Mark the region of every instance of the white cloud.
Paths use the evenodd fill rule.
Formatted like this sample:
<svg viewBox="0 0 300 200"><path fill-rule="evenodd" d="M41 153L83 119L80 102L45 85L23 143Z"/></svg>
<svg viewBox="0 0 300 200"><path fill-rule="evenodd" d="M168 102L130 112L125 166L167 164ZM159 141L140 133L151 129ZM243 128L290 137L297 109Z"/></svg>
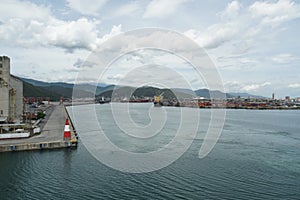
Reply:
<svg viewBox="0 0 300 200"><path fill-rule="evenodd" d="M296 89L300 88L300 83L292 83L294 84L289 84L288 87L291 88L296 88L294 89L298 88Z"/></svg>
<svg viewBox="0 0 300 200"><path fill-rule="evenodd" d="M147 5L146 10L143 16L143 18L163 18L168 16L175 12L181 5L188 1L186 0L171 0L173 1L167 0L153 0Z"/></svg>
<svg viewBox="0 0 300 200"><path fill-rule="evenodd" d="M183 41L181 35L174 32L157 30L153 32L146 29L142 32L139 31L134 34L127 34L121 35L100 46L95 56L90 56L93 62L98 63L97 67L85 70L81 73L87 74L86 77L95 76L99 76L99 72L104 71L109 75L107 76L102 76L107 80L101 82L115 83L118 77L113 76L116 74L124 74L131 73L131 70L139 67L140 66L146 66L155 71L154 66L164 66L160 68L158 79L174 81L174 85L179 86L176 82L176 79L171 79L168 73L164 73L165 68L177 72L188 80L192 80L195 78L201 79L202 78L193 67L187 64L185 60L173 54L176 50L180 50L180 55L187 59L195 56L195 52L192 50L197 46L188 39L184 40ZM207 61L208 59L205 55L198 52L197 57L198 58L197 62L203 62L203 66L200 65L202 72L211 67L211 63ZM138 78L130 79L131 86L135 81L138 85L140 81L145 81L147 77L144 79L140 78L135 74ZM212 80L216 80L210 77L213 73L206 73L206 78ZM199 84L204 82L193 83L193 87L199 88ZM151 47L155 47L162 49L168 49L168 51L160 50ZM142 47L150 47L150 49L144 49L138 50ZM115 29L120 31L121 25L120 27ZM103 68L108 66L110 70ZM153 76L148 78L152 80Z"/></svg>
<svg viewBox="0 0 300 200"><path fill-rule="evenodd" d="M280 0L274 3L266 2L256 2L248 7L241 5L238 1L234 1L228 4L224 11L220 12L218 15L220 18L220 22L210 26L206 29L201 31L192 29L186 31L185 35L198 42L203 48L214 49L226 43L233 42L245 41L249 43L254 43L262 38L266 42L269 38L270 42L274 39L270 36L273 34L280 31L282 29L275 29L276 26L283 24L283 23L300 17L300 5L288 0Z"/></svg>
<svg viewBox="0 0 300 200"><path fill-rule="evenodd" d="M52 23L47 25L40 34L41 34L41 39L51 45L63 48L69 51L73 51L75 49L80 49L80 48L92 50L96 48L97 45L96 42L98 38L97 25L100 22L96 21L92 21L85 18L80 18L79 20L67 22L56 20Z"/></svg>
<svg viewBox="0 0 300 200"><path fill-rule="evenodd" d="M226 92L233 92L240 91L241 85L238 81L227 81L223 83L225 84L224 85Z"/></svg>
<svg viewBox="0 0 300 200"><path fill-rule="evenodd" d="M107 76L107 79L110 80L114 81L118 81L124 77L124 75L120 74L114 74L116 75Z"/></svg>
<svg viewBox="0 0 300 200"><path fill-rule="evenodd" d="M59 20L49 15L48 19L41 19L41 20L13 18L0 25L0 38L2 42L8 45L18 46L23 47L35 47L36 45L49 46L53 46L63 48L68 51L72 51L76 49L86 49L91 50L96 47L96 43L98 38L97 26L99 23L99 21L89 20L85 18L81 18L77 20L71 21L65 21Z"/></svg>
<svg viewBox="0 0 300 200"><path fill-rule="evenodd" d="M115 17L126 16L130 15L134 15L135 12L140 9L140 5L136 2L133 2L126 4L119 7L115 9L114 10L112 16Z"/></svg>
<svg viewBox="0 0 300 200"><path fill-rule="evenodd" d="M73 65L73 67L77 69L90 68L96 65L96 63L91 62L83 60L83 59L78 58L77 60Z"/></svg>
<svg viewBox="0 0 300 200"><path fill-rule="evenodd" d="M240 70L250 70L256 67L259 63L260 62L256 59L258 58L253 58L249 56L239 55L227 56L223 55L216 58L215 61L218 67L219 68L220 68L233 71ZM211 57L213 57L212 55Z"/></svg>
<svg viewBox="0 0 300 200"><path fill-rule="evenodd" d="M78 12L85 15L92 15L96 16L99 15L99 12L104 5L106 4L107 0L67 0L68 4L69 7Z"/></svg>
<svg viewBox="0 0 300 200"><path fill-rule="evenodd" d="M225 10L226 11L221 12L220 15L223 18L231 18L236 17L239 13L240 10L242 6L238 1L233 1L229 3L228 4Z"/></svg>
<svg viewBox="0 0 300 200"><path fill-rule="evenodd" d="M282 54L280 54L275 56L271 58L272 61L279 64L287 64L298 60L300 59L290 54L286 53Z"/></svg>
<svg viewBox="0 0 300 200"><path fill-rule="evenodd" d="M239 30L235 27L239 24L233 23L227 23L225 24L216 24L209 27L206 31L202 32L194 30L189 30L184 33L187 36L199 43L202 47L210 49L219 47L221 45L236 38L236 36L239 32Z"/></svg>
<svg viewBox="0 0 300 200"><path fill-rule="evenodd" d="M33 3L27 1L9 0L1 0L0 5L0 20L4 23L12 18L17 19L22 19L26 21L31 20L48 20L51 12L50 7L48 7L41 5L39 6Z"/></svg>
<svg viewBox="0 0 300 200"><path fill-rule="evenodd" d="M264 2L258 1L252 4L249 8L250 13L251 13L253 18L260 18L262 19L262 23L266 23L274 25L278 25L282 23L290 20L295 19L300 17L300 6L294 2L290 0L281 0L274 2L275 3L263 1Z"/></svg>
<svg viewBox="0 0 300 200"><path fill-rule="evenodd" d="M258 90L270 85L272 84L270 82L256 83L241 83L237 81L227 81L229 82L225 82L224 85L226 89L226 91L233 92L249 92L258 91Z"/></svg>
<svg viewBox="0 0 300 200"><path fill-rule="evenodd" d="M102 37L97 39L97 45L99 45L112 37L113 37L121 33L122 33L122 25L120 24L118 25L114 25L111 30L110 33L103 35Z"/></svg>
<svg viewBox="0 0 300 200"><path fill-rule="evenodd" d="M3 45L29 48L39 46L50 47L52 46L62 48L68 52L72 52L77 49L85 49L90 51L96 49L100 43L121 32L121 25L117 26L113 26L111 32L101 37L98 31L98 27L101 21L94 19L89 19L82 17L76 20L70 20L66 21L56 18L48 7L42 6L27 2L14 0L7 2L1 1L0 6L0 40ZM5 2L8 6L4 6ZM16 10L20 12L15 13ZM29 10L33 12L28 12Z"/></svg>
<svg viewBox="0 0 300 200"><path fill-rule="evenodd" d="M246 85L241 88L241 91L245 91L249 92L250 91L256 91L261 88L272 84L269 82L263 82L265 83L256 84L252 84Z"/></svg>

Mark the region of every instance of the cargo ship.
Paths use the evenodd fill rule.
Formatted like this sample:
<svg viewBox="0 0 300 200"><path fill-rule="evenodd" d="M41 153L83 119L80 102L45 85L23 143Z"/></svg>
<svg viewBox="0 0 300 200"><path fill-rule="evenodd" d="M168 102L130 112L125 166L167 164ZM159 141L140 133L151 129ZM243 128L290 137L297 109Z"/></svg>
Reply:
<svg viewBox="0 0 300 200"><path fill-rule="evenodd" d="M150 99L132 99L134 100L129 100L130 103L146 103L151 102Z"/></svg>
<svg viewBox="0 0 300 200"><path fill-rule="evenodd" d="M119 102L128 103L128 102L131 103L147 103L151 102L151 99L147 97L145 98L137 98L133 96L134 97L132 97L129 99L126 98L126 97Z"/></svg>

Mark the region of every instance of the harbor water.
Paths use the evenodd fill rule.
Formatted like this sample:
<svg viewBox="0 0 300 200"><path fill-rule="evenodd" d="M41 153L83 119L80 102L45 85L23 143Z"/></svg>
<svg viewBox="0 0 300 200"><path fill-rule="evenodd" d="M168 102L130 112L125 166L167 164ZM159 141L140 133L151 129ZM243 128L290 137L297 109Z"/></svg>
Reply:
<svg viewBox="0 0 300 200"><path fill-rule="evenodd" d="M145 173L129 173L113 169L94 158L80 141L77 149L48 150L20 152L9 152L0 154L0 199L246 199L300 199L300 131L299 110L227 110L225 123L221 136L212 151L205 158L199 159L199 150L208 127L211 111L210 109L200 109L199 129L191 145L183 155L168 166L156 171ZM127 151L139 153L145 153L153 151L166 145L171 141L179 126L181 109L191 113L194 108L163 107L152 110L152 112L161 112L161 108L168 114L162 133L149 139L131 138L120 130L113 117L111 110L111 103L101 105L84 105L68 109L72 119L72 112L77 111L75 126L87 127L85 131L80 127L78 134L86 134L90 131L96 131L99 125L114 144ZM150 123L149 110L154 105L146 103L144 104L130 104L129 109L132 120L143 127ZM90 117L89 109L94 110L100 124L89 124Z"/></svg>

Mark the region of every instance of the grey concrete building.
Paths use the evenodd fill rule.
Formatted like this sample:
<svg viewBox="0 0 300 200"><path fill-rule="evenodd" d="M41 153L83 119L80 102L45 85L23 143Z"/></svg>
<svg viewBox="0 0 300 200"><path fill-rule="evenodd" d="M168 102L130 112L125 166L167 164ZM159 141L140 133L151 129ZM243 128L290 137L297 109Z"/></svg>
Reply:
<svg viewBox="0 0 300 200"><path fill-rule="evenodd" d="M10 58L6 56L0 56L0 123L15 122L19 122L21 118L23 111L23 81L18 78L10 74Z"/></svg>

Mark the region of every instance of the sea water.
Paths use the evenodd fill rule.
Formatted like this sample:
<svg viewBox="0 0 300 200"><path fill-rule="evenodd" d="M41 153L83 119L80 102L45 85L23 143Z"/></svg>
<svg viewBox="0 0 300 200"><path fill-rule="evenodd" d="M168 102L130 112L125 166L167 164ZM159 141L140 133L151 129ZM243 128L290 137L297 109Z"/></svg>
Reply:
<svg viewBox="0 0 300 200"><path fill-rule="evenodd" d="M129 173L113 169L94 158L80 140L78 149L45 150L37 151L0 153L0 199L246 199L300 199L300 110L226 110L226 120L221 135L212 151L205 157L200 159L198 155L211 118L211 109L200 109L200 121L196 136L193 140L191 145L183 155L168 166L156 171L145 173ZM91 107L100 123L87 126L85 131L78 132L79 136L90 131L96 131L99 124L109 139L116 145L127 151L138 153L145 153L155 151L171 142L180 124L180 110L184 108L188 112L198 108L186 108L167 107L155 109L163 109L168 113L166 121L159 137L154 136L147 139L134 138L130 140L119 128L114 120L110 104L78 106L76 110L68 107L71 117L73 112L77 112L77 119L72 119L74 123L89 124L91 113L87 112ZM123 104L129 108L129 114L134 123L144 127L152 121L148 114L153 104Z"/></svg>

